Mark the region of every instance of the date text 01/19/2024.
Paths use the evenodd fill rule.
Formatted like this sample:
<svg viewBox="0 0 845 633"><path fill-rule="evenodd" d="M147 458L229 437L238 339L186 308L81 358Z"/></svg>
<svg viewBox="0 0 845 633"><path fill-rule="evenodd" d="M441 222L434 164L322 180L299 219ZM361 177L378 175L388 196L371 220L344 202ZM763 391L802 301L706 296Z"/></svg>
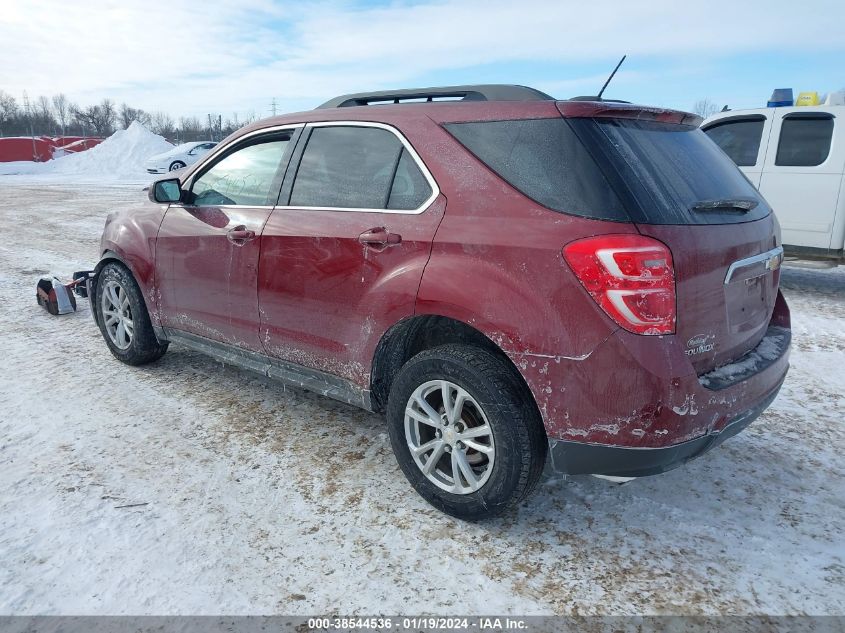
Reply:
<svg viewBox="0 0 845 633"><path fill-rule="evenodd" d="M528 628L525 620L518 618L480 617L476 618L431 616L421 616L417 617L336 617L308 618L308 629L347 631L366 630L373 631L431 629L448 630L477 630L481 631L496 630L522 630Z"/></svg>

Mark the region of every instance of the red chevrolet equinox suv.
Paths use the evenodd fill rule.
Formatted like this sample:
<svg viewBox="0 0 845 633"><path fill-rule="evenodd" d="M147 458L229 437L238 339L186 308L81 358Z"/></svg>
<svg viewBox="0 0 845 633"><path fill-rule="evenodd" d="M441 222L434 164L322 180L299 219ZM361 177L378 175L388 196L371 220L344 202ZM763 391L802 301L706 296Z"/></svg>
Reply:
<svg viewBox="0 0 845 633"><path fill-rule="evenodd" d="M172 341L220 360L385 415L395 456L411 485L432 505L459 518L490 517L518 504L535 486L548 460L557 472L628 478L665 472L711 449L747 426L773 401L787 373L791 333L788 307L778 289L782 253L778 224L769 206L727 156L697 128L700 119L688 113L587 98L562 101L523 86L484 85L345 95L311 111L262 120L236 132L192 167L151 184L148 204L108 215L91 296L96 321L113 355L135 366L159 359Z"/></svg>

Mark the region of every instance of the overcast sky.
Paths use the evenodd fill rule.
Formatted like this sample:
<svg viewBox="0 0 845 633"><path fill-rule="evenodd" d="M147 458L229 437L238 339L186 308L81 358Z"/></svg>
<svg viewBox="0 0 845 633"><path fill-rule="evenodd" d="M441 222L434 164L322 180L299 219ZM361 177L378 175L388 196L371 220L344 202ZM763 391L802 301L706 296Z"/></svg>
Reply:
<svg viewBox="0 0 845 633"><path fill-rule="evenodd" d="M533 86L560 98L596 92L623 52L630 56L605 96L690 110L701 97L734 108L762 106L775 86L824 92L845 87L845 0L810 0L803 2L742 0L698 2L569 1L367 2L276 2L269 0L74 0L0 0L0 88L20 100L25 89L30 98L62 92L84 105L107 97L152 111L163 110L176 116L254 112L260 117L268 116L275 97L279 112L308 109L337 94L365 90L465 83L519 83Z"/></svg>

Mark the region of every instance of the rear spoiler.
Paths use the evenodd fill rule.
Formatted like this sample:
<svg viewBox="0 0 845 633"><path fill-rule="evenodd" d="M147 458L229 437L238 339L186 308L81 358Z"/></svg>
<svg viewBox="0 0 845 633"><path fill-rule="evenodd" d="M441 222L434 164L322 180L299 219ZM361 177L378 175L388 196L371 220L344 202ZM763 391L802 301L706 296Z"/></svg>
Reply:
<svg viewBox="0 0 845 633"><path fill-rule="evenodd" d="M560 101L556 103L558 109L565 118L615 118L653 121L688 125L698 127L704 119L696 114L681 111L661 108L641 106L616 102L577 101Z"/></svg>

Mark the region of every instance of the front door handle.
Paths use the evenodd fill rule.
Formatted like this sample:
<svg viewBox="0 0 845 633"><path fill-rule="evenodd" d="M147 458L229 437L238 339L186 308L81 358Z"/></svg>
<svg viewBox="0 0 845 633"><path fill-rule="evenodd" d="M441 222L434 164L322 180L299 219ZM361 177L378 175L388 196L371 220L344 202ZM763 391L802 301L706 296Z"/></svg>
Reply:
<svg viewBox="0 0 845 633"><path fill-rule="evenodd" d="M255 239L256 235L254 231L246 229L245 225L241 225L235 227L227 232L227 239L232 242L238 244L243 244L251 240Z"/></svg>
<svg viewBox="0 0 845 633"><path fill-rule="evenodd" d="M361 234L358 239L361 244L378 249L384 249L388 247L399 245L402 241L401 235L390 232L385 227L378 227L369 230Z"/></svg>

